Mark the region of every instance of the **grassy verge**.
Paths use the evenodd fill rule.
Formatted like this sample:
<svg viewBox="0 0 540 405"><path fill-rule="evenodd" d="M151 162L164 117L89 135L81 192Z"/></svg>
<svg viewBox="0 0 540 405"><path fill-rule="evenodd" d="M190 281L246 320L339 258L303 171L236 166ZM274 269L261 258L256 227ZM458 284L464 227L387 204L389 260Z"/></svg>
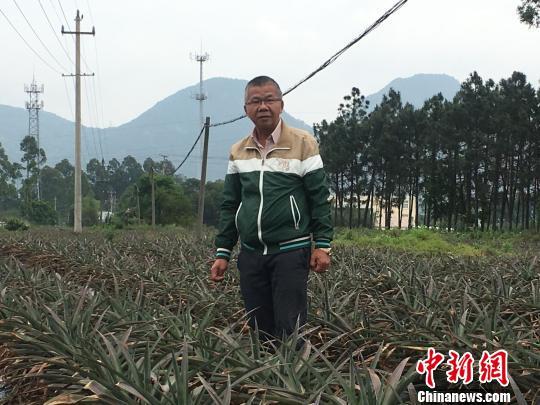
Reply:
<svg viewBox="0 0 540 405"><path fill-rule="evenodd" d="M392 229L388 230L348 229L337 229L335 241L338 245L353 246L368 248L383 248L410 253L429 254L446 254L470 257L493 256L511 256L538 251L540 247L540 234L531 232L449 232L422 228L406 230Z"/></svg>

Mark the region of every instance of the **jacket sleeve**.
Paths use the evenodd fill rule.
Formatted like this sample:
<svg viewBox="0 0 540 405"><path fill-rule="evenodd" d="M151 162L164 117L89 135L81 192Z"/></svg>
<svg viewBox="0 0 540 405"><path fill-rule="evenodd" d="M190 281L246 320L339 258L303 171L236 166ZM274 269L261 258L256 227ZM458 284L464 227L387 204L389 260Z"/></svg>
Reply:
<svg viewBox="0 0 540 405"><path fill-rule="evenodd" d="M215 238L216 258L230 259L231 252L238 239L238 234L235 222L236 213L241 201L241 187L239 175L235 167L232 155L229 161L228 170L225 178L223 196L223 200L220 209L219 232Z"/></svg>
<svg viewBox="0 0 540 405"><path fill-rule="evenodd" d="M311 215L310 227L315 244L315 248L329 248L333 237L333 230L331 216L331 209L329 200L330 194L326 174L323 167L323 163L319 153L318 145L313 138L313 144L310 146L311 152L309 157L303 161L304 170L303 177L304 188L306 193Z"/></svg>

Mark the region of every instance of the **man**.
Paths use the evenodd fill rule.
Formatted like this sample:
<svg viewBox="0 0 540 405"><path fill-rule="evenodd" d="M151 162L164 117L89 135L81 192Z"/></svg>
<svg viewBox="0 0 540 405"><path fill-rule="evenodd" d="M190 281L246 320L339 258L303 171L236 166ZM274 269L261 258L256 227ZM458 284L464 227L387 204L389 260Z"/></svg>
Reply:
<svg viewBox="0 0 540 405"><path fill-rule="evenodd" d="M330 244L333 233L331 223L328 186L316 140L307 132L287 126L280 118L284 105L279 85L270 77L258 76L246 85L244 110L255 126L252 133L232 146L224 188L224 199L221 207L220 230L215 243L217 248L216 259L211 269L211 281L221 281L227 268L231 252L240 236L241 248L237 263L240 274L240 286L246 310L250 315L249 323L252 328L257 327L262 339L281 338L292 333L297 323L301 326L307 321L307 282L309 269L321 273L326 271L330 263ZM311 252L312 237L316 248Z"/></svg>

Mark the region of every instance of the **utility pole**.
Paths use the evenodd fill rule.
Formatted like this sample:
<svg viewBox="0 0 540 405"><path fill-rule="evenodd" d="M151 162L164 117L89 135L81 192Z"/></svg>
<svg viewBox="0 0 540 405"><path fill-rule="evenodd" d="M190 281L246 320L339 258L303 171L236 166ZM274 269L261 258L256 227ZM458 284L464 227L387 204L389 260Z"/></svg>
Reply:
<svg viewBox="0 0 540 405"><path fill-rule="evenodd" d="M152 220L152 226L154 229L156 223L155 218L155 191L154 174L154 170L153 165L151 165L150 170L151 191L151 200Z"/></svg>
<svg viewBox="0 0 540 405"><path fill-rule="evenodd" d="M36 189L37 187L37 197L39 201L41 199L40 182L40 169L41 161L39 128L40 130L39 119L39 111L43 108L44 104L43 101L39 102L39 95L44 92L44 85L38 86L35 81L34 77L31 85L25 85L25 91L29 96L29 100L26 104L26 108L29 112L28 135L33 137L36 139L38 152L37 160L38 175Z"/></svg>
<svg viewBox="0 0 540 405"><path fill-rule="evenodd" d="M76 29L74 32L70 31L65 31L63 25L61 32L63 34L72 34L76 35L76 73L62 76L75 76L76 80L76 107L75 140L75 171L74 175L75 179L74 192L74 232L78 233L82 232L82 201L81 178L81 89L80 76L94 76L94 74L80 74L80 35L95 35L95 28L93 27L91 32L80 32L80 23L84 16L77 11L75 20L76 24Z"/></svg>
<svg viewBox="0 0 540 405"><path fill-rule="evenodd" d="M141 222L141 218L140 205L140 196L139 198L140 192L139 188L137 184L134 184L136 190L137 196L136 194L137 202L137 211L138 223L140 226Z"/></svg>
<svg viewBox="0 0 540 405"><path fill-rule="evenodd" d="M201 172L201 176L199 196L198 211L198 232L199 236L202 236L204 213L205 186L206 180L207 158L210 121L210 117L207 116L204 129L204 135L203 150Z"/></svg>
<svg viewBox="0 0 540 405"><path fill-rule="evenodd" d="M196 54L194 58L199 64L200 70L199 93L195 94L195 99L199 101L199 117L200 129L204 124L203 116L204 110L204 102L207 98L207 96L204 92L203 87L203 63L209 60L209 54L205 53L203 54L201 49L201 54ZM202 144L201 146L201 153L202 151Z"/></svg>

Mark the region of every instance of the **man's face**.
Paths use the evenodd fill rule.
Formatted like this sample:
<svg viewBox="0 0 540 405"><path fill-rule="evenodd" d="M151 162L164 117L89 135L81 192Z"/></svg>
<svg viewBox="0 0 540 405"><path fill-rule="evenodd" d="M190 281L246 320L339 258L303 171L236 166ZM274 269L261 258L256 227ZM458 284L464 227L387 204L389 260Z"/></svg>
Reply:
<svg viewBox="0 0 540 405"><path fill-rule="evenodd" d="M284 104L282 100L279 91L273 83L268 83L261 86L252 86L247 89L244 109L247 115L255 125L259 132L270 133L275 129L280 119L280 114L282 113Z"/></svg>

